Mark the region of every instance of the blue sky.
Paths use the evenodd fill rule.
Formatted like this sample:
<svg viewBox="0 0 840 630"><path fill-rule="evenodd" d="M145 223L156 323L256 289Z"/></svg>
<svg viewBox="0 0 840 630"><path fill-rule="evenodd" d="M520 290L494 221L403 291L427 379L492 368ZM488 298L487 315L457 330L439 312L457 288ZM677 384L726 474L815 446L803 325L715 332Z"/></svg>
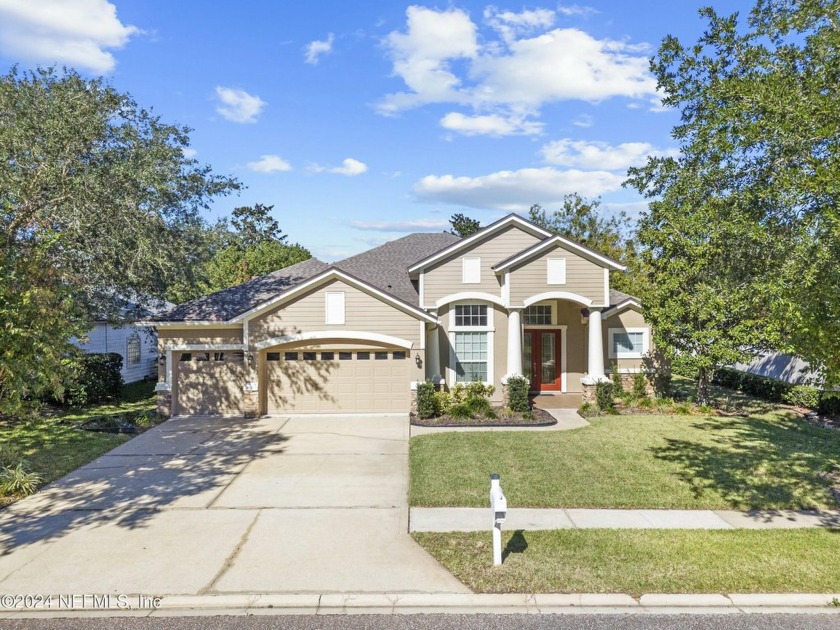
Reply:
<svg viewBox="0 0 840 630"><path fill-rule="evenodd" d="M606 213L621 207L636 216L643 205L638 195L620 187L629 166L643 163L646 155L675 151L669 133L679 116L662 109L646 62L668 33L692 44L704 29L696 9L710 3L721 12L748 11L750 4L733 0L593 1L582 4L562 3L462 2L411 4L390 0L293 2L274 0L207 1L181 0L0 0L0 65L63 64L90 76L102 75L168 121L189 125L196 158L221 173L234 175L248 187L237 197L218 200L207 219L228 214L237 205L272 204L283 231L324 260L337 260L413 231L443 231L452 213L463 212L486 224L511 211L525 211L533 202L551 210L567 192L602 198Z"/></svg>

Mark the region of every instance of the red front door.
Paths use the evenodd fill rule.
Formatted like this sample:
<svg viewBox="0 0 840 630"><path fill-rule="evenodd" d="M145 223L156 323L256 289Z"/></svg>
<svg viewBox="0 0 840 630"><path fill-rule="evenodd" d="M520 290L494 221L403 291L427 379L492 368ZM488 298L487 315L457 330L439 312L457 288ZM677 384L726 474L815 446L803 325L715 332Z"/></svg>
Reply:
<svg viewBox="0 0 840 630"><path fill-rule="evenodd" d="M560 362L561 352L561 330L544 330L526 329L524 333L524 347L523 368L530 380L532 392L551 391L562 391L562 375Z"/></svg>

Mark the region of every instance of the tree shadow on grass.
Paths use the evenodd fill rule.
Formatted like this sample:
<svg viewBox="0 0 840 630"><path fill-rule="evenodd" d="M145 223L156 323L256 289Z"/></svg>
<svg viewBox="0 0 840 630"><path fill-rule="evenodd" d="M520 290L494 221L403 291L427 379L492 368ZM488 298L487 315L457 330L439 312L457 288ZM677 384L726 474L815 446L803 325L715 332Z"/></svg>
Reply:
<svg viewBox="0 0 840 630"><path fill-rule="evenodd" d="M731 508L747 510L837 508L838 504L833 474L840 472L840 432L814 427L806 422L790 417L771 421L752 417L742 418L711 418L693 423L692 428L705 434L703 440L665 439L665 446L650 448L655 458L678 465L680 478L690 485L696 498L709 494L718 494Z"/></svg>

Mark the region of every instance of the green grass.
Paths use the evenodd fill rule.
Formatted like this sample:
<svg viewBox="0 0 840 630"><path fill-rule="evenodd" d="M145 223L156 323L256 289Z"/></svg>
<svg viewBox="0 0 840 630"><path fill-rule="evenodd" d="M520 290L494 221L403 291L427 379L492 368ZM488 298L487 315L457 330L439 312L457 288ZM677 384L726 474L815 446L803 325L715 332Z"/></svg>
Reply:
<svg viewBox="0 0 840 630"><path fill-rule="evenodd" d="M490 533L414 533L415 539L473 591L481 593L572 593L627 593L636 596L646 593L786 593L791 592L840 593L840 530L811 529L807 530L734 530L730 531L672 530L573 530L504 532L505 558L502 567L492 567Z"/></svg>
<svg viewBox="0 0 840 630"><path fill-rule="evenodd" d="M510 507L667 508L706 509L837 508L831 486L840 475L840 432L819 428L778 410L767 414L745 417L663 416L659 415L611 416L591 419L591 426L577 430L556 432L500 432L448 433L412 437L410 503L415 506L488 506L489 473L499 473Z"/></svg>
<svg viewBox="0 0 840 630"><path fill-rule="evenodd" d="M119 400L113 403L96 405L80 409L56 409L48 408L36 416L23 419L0 419L0 450L26 461L28 469L39 474L46 484L74 470L128 440L132 436L79 430L77 426L94 417L117 415L132 412L150 411L155 409L154 382L140 382L124 386ZM0 496L0 506L11 503L16 497Z"/></svg>

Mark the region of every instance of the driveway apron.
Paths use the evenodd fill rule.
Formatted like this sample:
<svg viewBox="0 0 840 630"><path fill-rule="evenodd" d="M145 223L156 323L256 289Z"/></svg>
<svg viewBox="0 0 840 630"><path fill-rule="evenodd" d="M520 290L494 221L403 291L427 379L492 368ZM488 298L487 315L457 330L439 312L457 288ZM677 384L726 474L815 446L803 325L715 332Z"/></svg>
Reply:
<svg viewBox="0 0 840 630"><path fill-rule="evenodd" d="M19 594L127 593L158 594L317 592L469 592L408 536L408 421L406 417L300 417L286 418L175 418L149 431L61 479L36 494L0 512L0 592Z"/></svg>

